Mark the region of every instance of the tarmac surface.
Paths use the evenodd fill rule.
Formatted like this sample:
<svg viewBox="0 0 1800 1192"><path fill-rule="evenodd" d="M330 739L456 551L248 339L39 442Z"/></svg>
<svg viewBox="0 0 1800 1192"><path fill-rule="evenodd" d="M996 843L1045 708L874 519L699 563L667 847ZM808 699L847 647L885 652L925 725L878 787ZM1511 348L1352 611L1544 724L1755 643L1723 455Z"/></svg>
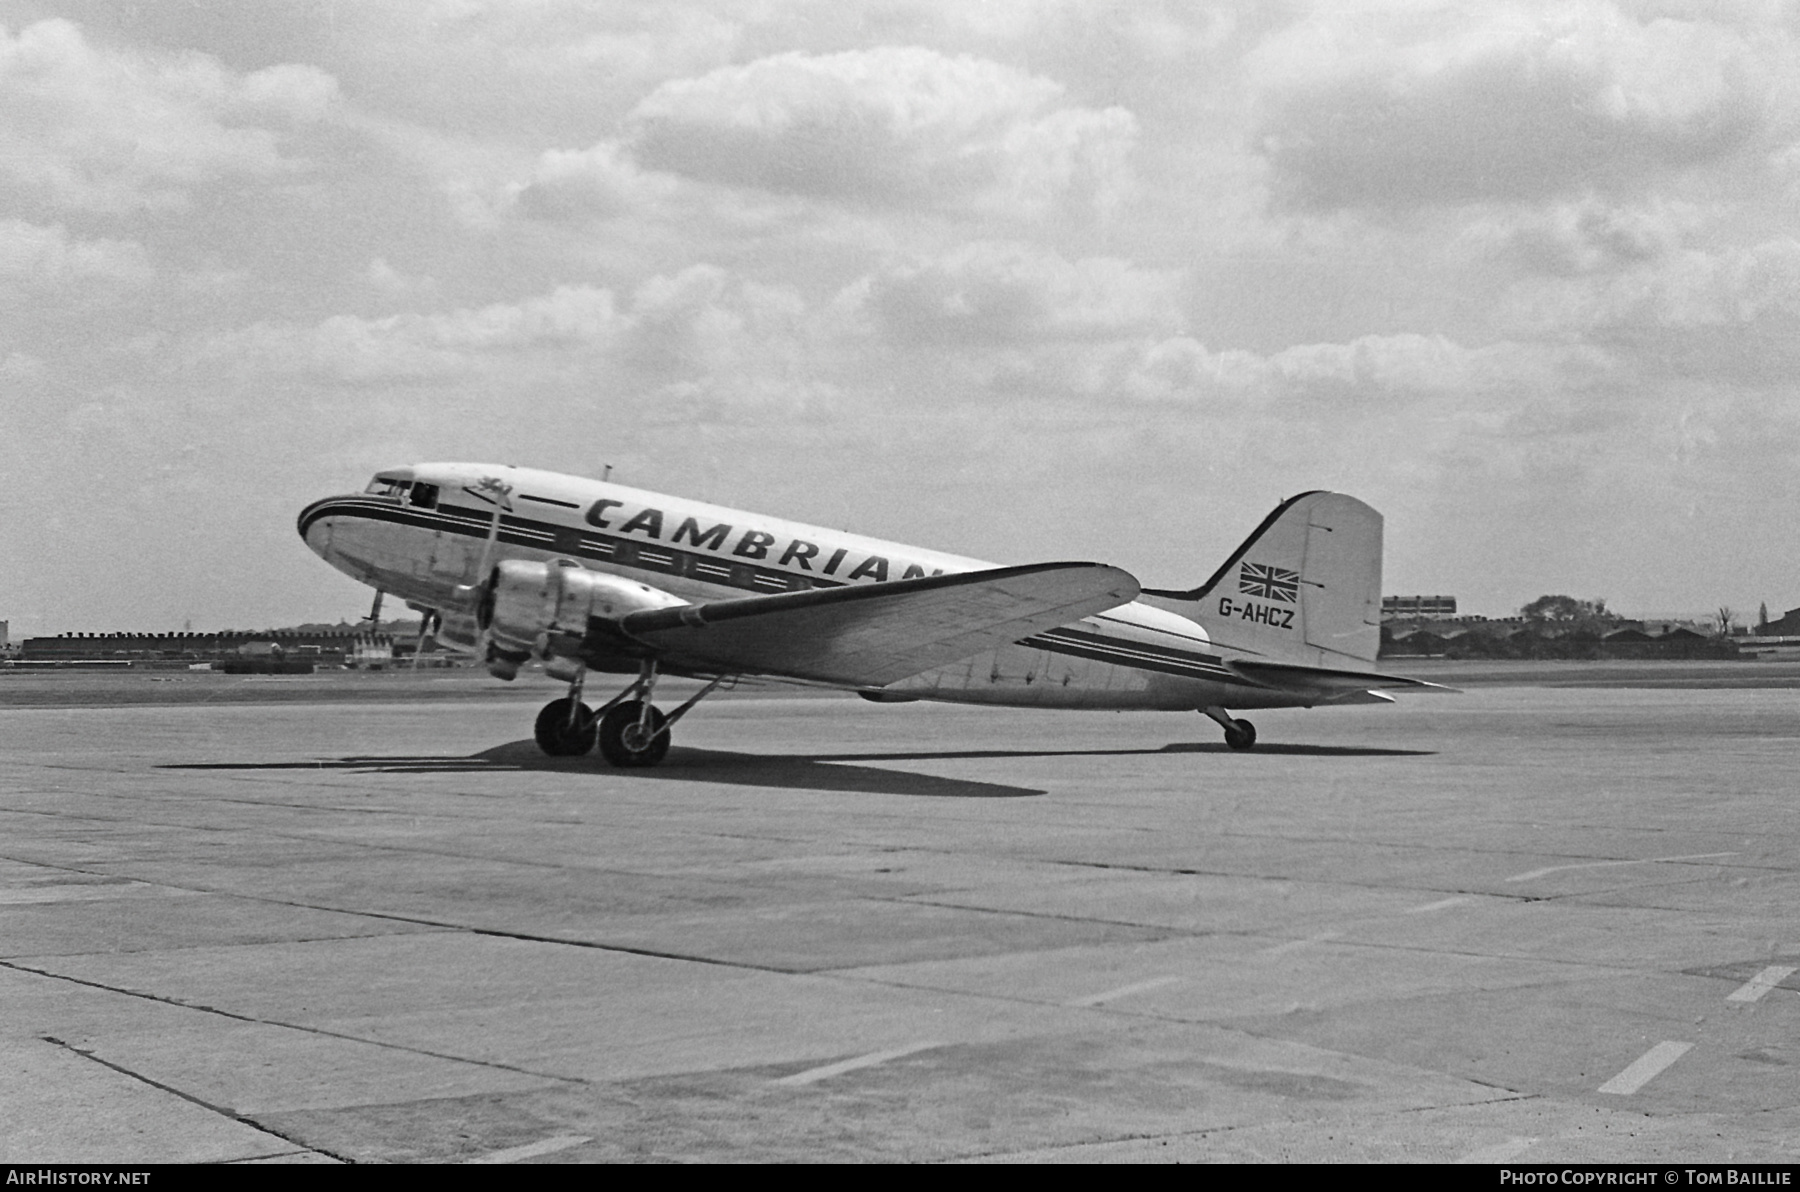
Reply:
<svg viewBox="0 0 1800 1192"><path fill-rule="evenodd" d="M768 694L710 699L682 722L666 765L642 772L540 756L528 738L535 706L559 693L546 681L501 688L478 676L291 677L0 676L0 1162L828 1160L1696 1162L1800 1161L1800 668L1785 663L1591 670L1492 665L1406 669L1468 689L1380 707L1258 713L1259 747L1235 754L1201 716L1017 711Z"/></svg>

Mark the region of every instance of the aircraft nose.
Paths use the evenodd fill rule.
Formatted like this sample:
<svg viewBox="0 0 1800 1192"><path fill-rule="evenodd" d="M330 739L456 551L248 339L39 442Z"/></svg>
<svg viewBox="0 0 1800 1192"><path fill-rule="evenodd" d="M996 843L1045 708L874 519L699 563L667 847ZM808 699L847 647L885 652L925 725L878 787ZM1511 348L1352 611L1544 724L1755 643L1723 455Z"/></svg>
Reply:
<svg viewBox="0 0 1800 1192"><path fill-rule="evenodd" d="M333 496L312 502L303 509L297 518L297 530L310 549L322 557L326 557L331 537L332 523L329 514L334 503L342 500L342 496Z"/></svg>

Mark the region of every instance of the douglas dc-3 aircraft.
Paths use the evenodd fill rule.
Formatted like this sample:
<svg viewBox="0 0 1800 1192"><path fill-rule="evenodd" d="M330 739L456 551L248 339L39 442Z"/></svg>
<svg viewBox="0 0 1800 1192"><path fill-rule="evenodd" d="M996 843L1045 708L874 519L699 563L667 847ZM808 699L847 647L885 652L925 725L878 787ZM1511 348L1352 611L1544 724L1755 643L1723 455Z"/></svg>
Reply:
<svg viewBox="0 0 1800 1192"><path fill-rule="evenodd" d="M1225 710L1391 702L1380 690L1436 686L1376 672L1383 518L1371 507L1346 495L1315 490L1282 502L1205 583L1186 591L1145 589L1124 570L1087 561L1003 566L582 478L510 466L445 462L384 470L359 494L325 497L302 511L297 528L309 547L335 567L422 612L442 643L483 656L491 673L508 681L533 660L570 690L539 713L534 736L546 754L572 757L598 747L614 766L654 766L668 751L671 726L721 683L748 675L844 688L879 702L930 700L1072 709L1197 710L1220 724L1232 749L1251 748L1256 729ZM712 680L667 716L651 702L659 673ZM634 681L596 712L581 701L588 672L637 673Z"/></svg>

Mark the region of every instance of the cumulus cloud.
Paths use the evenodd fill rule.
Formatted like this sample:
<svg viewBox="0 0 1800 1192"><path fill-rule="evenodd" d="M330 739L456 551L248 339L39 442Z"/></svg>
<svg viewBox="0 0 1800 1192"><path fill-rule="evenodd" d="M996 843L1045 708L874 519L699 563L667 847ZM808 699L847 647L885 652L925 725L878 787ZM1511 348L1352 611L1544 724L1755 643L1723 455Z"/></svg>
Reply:
<svg viewBox="0 0 1800 1192"><path fill-rule="evenodd" d="M1590 195L1574 202L1556 203L1523 210L1509 209L1489 217L1471 220L1463 239L1532 273L1571 276L1609 272L1632 267L1673 255L1706 221L1709 214L1692 204L1657 199L1643 204L1614 204Z"/></svg>
<svg viewBox="0 0 1800 1192"><path fill-rule="evenodd" d="M0 357L0 376L16 382L39 379L46 375L47 371L44 361L40 358L24 352L9 352Z"/></svg>
<svg viewBox="0 0 1800 1192"><path fill-rule="evenodd" d="M1006 347L1037 342L1118 338L1158 330L1179 330L1182 274L1177 271L1144 269L1117 258L1085 258L1072 263L1050 249L1019 243L975 241L936 259L894 264L854 284L839 301L861 310L890 340L907 345L945 344Z"/></svg>
<svg viewBox="0 0 1800 1192"><path fill-rule="evenodd" d="M642 170L616 142L603 142L585 150L550 150L541 155L528 181L514 188L513 195L520 211L529 217L554 222L578 223L644 212L650 202L669 196L675 180Z"/></svg>
<svg viewBox="0 0 1800 1192"><path fill-rule="evenodd" d="M416 380L452 376L473 371L485 356L543 348L568 349L600 343L617 330L618 319L611 290L567 285L545 295L518 303L500 303L443 313L407 313L372 319L339 314L312 325L266 322L202 338L185 353L189 367L223 367L243 375L300 374L341 381Z"/></svg>
<svg viewBox="0 0 1800 1192"><path fill-rule="evenodd" d="M1605 353L1588 347L1505 342L1473 348L1441 335L1400 334L1362 336L1348 342L1300 344L1267 354L1237 349L1211 350L1189 336L1136 344L1118 354L1107 386L1113 394L1137 400L1199 404L1217 410L1254 410L1276 405L1369 412L1418 404L1475 406L1497 394L1586 389L1617 371Z"/></svg>
<svg viewBox="0 0 1800 1192"><path fill-rule="evenodd" d="M283 65L237 75L206 55L161 56L92 45L76 24L53 18L24 27L16 36L0 25L0 143L0 175L59 206L108 213L181 206L189 189L228 175L271 175L293 166L280 147L284 132L324 117L336 97L336 81L315 66Z"/></svg>
<svg viewBox="0 0 1800 1192"><path fill-rule="evenodd" d="M360 102L430 127L466 133L472 126L510 137L609 119L653 86L670 77L696 73L729 60L738 47L744 23L769 15L752 6L681 2L646 4L599 4L583 0L360 0L354 5L336 5L331 19L340 31L347 73Z"/></svg>
<svg viewBox="0 0 1800 1192"><path fill-rule="evenodd" d="M1800 241L1788 235L1743 248L1714 251L1687 249L1642 267L1597 279L1579 279L1522 287L1513 296L1519 321L1547 328L1584 329L1651 328L1667 330L1744 325L1767 319L1800 320Z"/></svg>
<svg viewBox="0 0 1800 1192"><path fill-rule="evenodd" d="M773 380L796 376L809 313L797 294L782 288L743 282L714 265L702 264L644 281L623 304L611 289L569 285L521 301L432 313L406 313L377 318L337 315L315 323L267 322L198 338L180 356L189 369L222 370L240 377L299 376L328 384L448 382L501 375L513 382L556 375L602 376L644 392L706 379Z"/></svg>
<svg viewBox="0 0 1800 1192"><path fill-rule="evenodd" d="M129 284L143 283L153 275L153 269L142 246L134 241L110 239L85 240L72 237L62 225L41 226L18 220L0 220L0 280L42 287L56 287L69 282L102 281Z"/></svg>
<svg viewBox="0 0 1800 1192"><path fill-rule="evenodd" d="M627 118L627 147L643 165L709 182L855 204L983 210L1020 217L1040 217L1064 206L1109 211L1131 188L1127 159L1137 134L1136 120L1124 108L1095 109L1063 105L1061 85L994 62L918 48L891 46L819 56L792 52L665 83L642 100Z"/></svg>
<svg viewBox="0 0 1800 1192"><path fill-rule="evenodd" d="M1749 35L1709 20L1627 15L1613 4L1590 0L1577 4L1479 6L1428 13L1333 7L1269 40L1252 58L1249 72L1264 104L1258 144L1272 166L1276 197L1296 209L1382 208L1544 198L1596 185L1631 184L1730 155L1767 131L1777 98L1800 62L1790 38Z"/></svg>
<svg viewBox="0 0 1800 1192"><path fill-rule="evenodd" d="M1631 356L1645 370L1748 384L1786 386L1800 365L1800 239L1785 235L1746 247L1712 250L1689 248L1640 266L1597 277L1528 279L1511 288L1503 312L1519 333L1577 335Z"/></svg>

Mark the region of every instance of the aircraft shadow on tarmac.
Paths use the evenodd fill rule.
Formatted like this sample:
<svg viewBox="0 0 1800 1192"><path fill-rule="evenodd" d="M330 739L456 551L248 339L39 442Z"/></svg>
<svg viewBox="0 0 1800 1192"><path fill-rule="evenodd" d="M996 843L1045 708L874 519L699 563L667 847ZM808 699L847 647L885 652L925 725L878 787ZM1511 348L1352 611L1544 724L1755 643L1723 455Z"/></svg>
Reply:
<svg viewBox="0 0 1800 1192"><path fill-rule="evenodd" d="M1178 742L1158 748L1063 750L982 750L817 754L757 754L673 746L660 767L618 770L591 757L554 758L543 755L532 742L521 739L466 756L436 755L357 756L304 762L168 764L157 768L191 770L337 770L394 774L530 772L582 773L623 779L713 782L755 787L954 798L1017 798L1046 794L1043 789L883 769L854 763L1079 757L1134 756L1180 753L1234 753L1222 743ZM1359 747L1267 744L1248 756L1381 757L1429 756L1430 751Z"/></svg>

